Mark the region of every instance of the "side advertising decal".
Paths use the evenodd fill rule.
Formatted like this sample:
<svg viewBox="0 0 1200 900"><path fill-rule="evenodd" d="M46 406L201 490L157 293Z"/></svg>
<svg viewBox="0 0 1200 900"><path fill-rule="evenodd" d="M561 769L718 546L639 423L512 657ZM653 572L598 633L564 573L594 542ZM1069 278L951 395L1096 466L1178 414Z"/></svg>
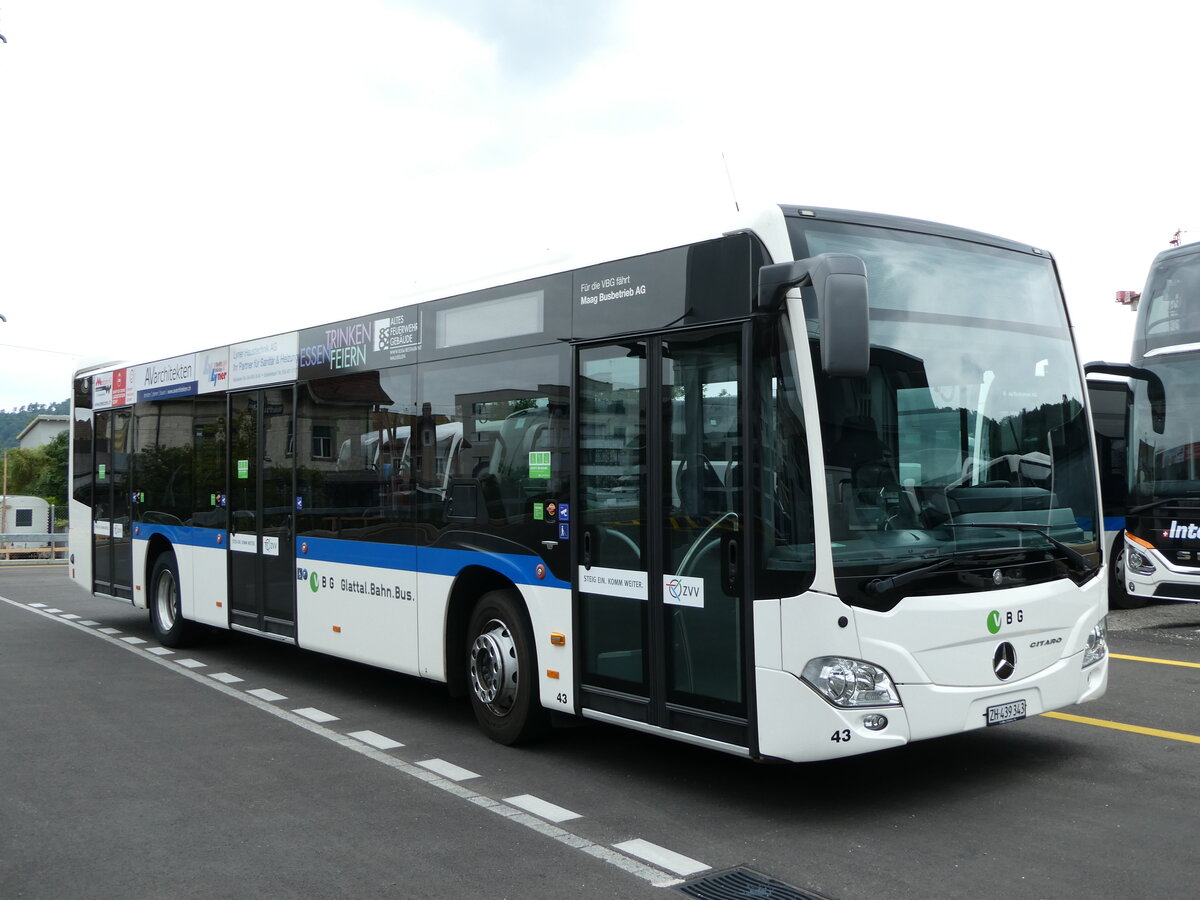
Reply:
<svg viewBox="0 0 1200 900"><path fill-rule="evenodd" d="M356 372L376 370L403 363L409 354L421 348L419 309L414 306L371 317L347 320L327 326L305 329L299 332L298 367L301 380L309 380Z"/></svg>
<svg viewBox="0 0 1200 900"><path fill-rule="evenodd" d="M229 349L229 381L228 388L232 390L279 382L294 381L297 375L298 347L299 339L297 331L267 338L231 345Z"/></svg>
<svg viewBox="0 0 1200 900"><path fill-rule="evenodd" d="M143 402L195 395L198 391L198 383L195 354L132 367L129 390L136 393L136 401Z"/></svg>

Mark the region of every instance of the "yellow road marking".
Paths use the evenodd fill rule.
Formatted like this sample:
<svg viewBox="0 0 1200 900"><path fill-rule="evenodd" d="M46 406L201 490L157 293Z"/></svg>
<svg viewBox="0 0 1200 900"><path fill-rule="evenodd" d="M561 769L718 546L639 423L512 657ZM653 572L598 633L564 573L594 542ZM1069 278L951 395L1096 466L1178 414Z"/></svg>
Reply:
<svg viewBox="0 0 1200 900"><path fill-rule="evenodd" d="M1195 668L1200 669L1200 663L1144 657L1112 653L1111 658L1133 661L1145 662Z"/></svg>
<svg viewBox="0 0 1200 900"><path fill-rule="evenodd" d="M1129 732L1179 741L1200 744L1200 736L1145 727L1058 712L1047 712L1040 714L1045 717L1116 730Z"/></svg>

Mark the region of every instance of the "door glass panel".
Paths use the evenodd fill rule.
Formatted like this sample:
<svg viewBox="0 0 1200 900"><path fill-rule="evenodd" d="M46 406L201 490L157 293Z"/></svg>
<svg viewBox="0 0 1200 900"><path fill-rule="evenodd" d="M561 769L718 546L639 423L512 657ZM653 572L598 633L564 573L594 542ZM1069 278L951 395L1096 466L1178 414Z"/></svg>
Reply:
<svg viewBox="0 0 1200 900"><path fill-rule="evenodd" d="M744 712L743 645L739 540L742 492L740 391L740 329L673 338L664 341L662 358L664 442L664 480L671 489L663 491L664 559L663 595L666 648L667 701L735 713Z"/></svg>
<svg viewBox="0 0 1200 900"><path fill-rule="evenodd" d="M292 388L262 390L262 494L260 550L264 579L264 616L277 622L294 622L295 575L293 562L294 548L292 531L294 510L293 463L294 449L291 442L294 436ZM265 630L278 631L270 622Z"/></svg>
<svg viewBox="0 0 1200 900"><path fill-rule="evenodd" d="M93 506L93 568L94 590L103 593L111 593L112 588L113 572L111 538L114 513L112 505L112 486L111 411L95 413L95 450L92 458Z"/></svg>
<svg viewBox="0 0 1200 900"><path fill-rule="evenodd" d="M261 608L261 589L257 561L259 524L259 514L257 501L259 470L258 456L259 392L251 392L230 396L229 474L228 478L230 593L232 621L253 628L259 628Z"/></svg>
<svg viewBox="0 0 1200 900"><path fill-rule="evenodd" d="M647 696L650 666L646 654L648 628L647 529L646 525L647 425L646 342L632 342L626 346L580 350L579 407L578 419L580 458L579 496L583 507L580 523L583 527L580 581L580 604L584 652L584 679L587 683Z"/></svg>
<svg viewBox="0 0 1200 900"><path fill-rule="evenodd" d="M113 571L113 595L129 599L132 597L132 552L131 463L132 437L131 430L132 416L130 410L123 409L114 413L112 419L111 459L112 467L111 479Z"/></svg>

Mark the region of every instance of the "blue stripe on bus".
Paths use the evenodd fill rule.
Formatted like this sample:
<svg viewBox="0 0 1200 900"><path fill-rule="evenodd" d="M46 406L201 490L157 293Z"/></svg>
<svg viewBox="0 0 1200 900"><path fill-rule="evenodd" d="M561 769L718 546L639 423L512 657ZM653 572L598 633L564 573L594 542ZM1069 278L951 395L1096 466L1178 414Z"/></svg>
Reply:
<svg viewBox="0 0 1200 900"><path fill-rule="evenodd" d="M1109 533L1124 529L1125 525L1125 517L1105 516L1102 522L1103 531ZM1093 520L1091 517L1077 517L1076 522L1083 531L1091 531Z"/></svg>
<svg viewBox="0 0 1200 900"><path fill-rule="evenodd" d="M149 540L154 534L160 534L176 545L223 549L225 545L224 530L200 527L139 522L134 524L134 540Z"/></svg>
<svg viewBox="0 0 1200 900"><path fill-rule="evenodd" d="M569 589L572 584L557 578L546 569L544 578L538 580L537 567L542 561L533 554L513 554L490 551L435 548L406 545L307 537L300 537L295 540L295 558L299 561L330 562L454 577L470 566L483 565L503 574L515 583ZM226 543L224 530L184 526L136 523L134 540L148 540L159 533L174 545L225 549Z"/></svg>
<svg viewBox="0 0 1200 900"><path fill-rule="evenodd" d="M515 583L569 589L571 584L556 578L546 568L544 579L537 579L537 567L542 561L535 555L512 554L481 550L464 550L389 544L307 537L296 539L296 557L298 561L330 562L406 571L414 571L414 549L417 573L456 576L467 567L483 565L503 574Z"/></svg>

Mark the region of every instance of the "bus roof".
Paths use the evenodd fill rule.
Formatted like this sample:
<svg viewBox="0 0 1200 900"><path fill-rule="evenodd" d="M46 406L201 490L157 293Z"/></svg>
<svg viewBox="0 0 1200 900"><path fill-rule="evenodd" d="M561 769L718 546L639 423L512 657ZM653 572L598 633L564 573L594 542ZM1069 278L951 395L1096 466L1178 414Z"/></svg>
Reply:
<svg viewBox="0 0 1200 900"><path fill-rule="evenodd" d="M780 205L785 216L816 219L877 227L935 235L989 245L1004 249L1033 254L1046 258L1054 258L1049 251L987 233L914 218L831 208Z"/></svg>

